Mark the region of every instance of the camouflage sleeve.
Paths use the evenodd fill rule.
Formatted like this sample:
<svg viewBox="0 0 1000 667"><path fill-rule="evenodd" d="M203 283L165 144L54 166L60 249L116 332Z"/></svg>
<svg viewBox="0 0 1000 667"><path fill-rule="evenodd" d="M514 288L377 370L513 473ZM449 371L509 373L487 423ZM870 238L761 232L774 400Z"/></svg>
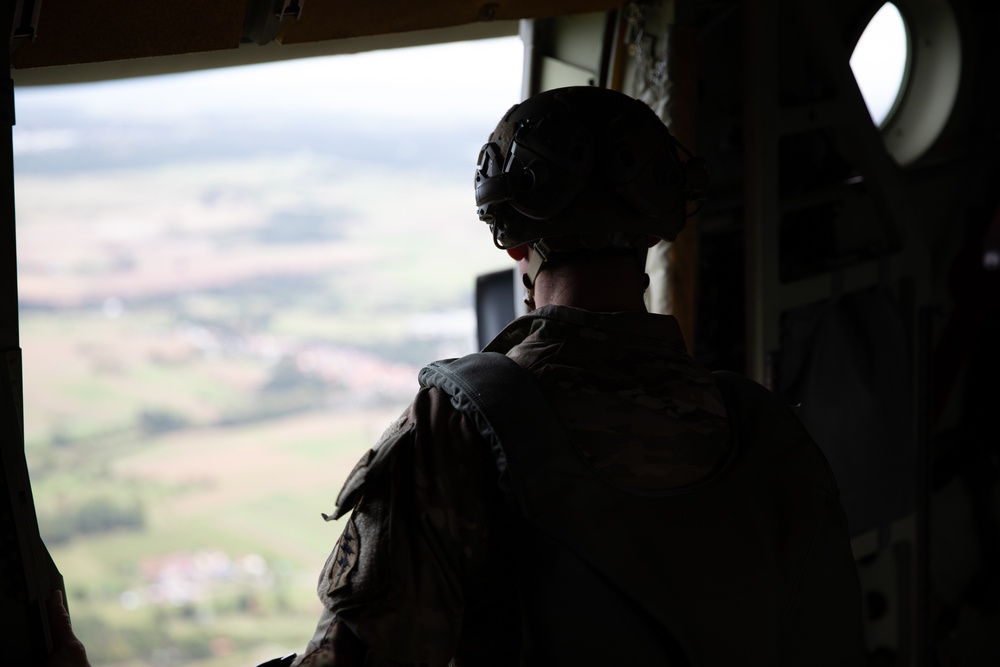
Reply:
<svg viewBox="0 0 1000 667"><path fill-rule="evenodd" d="M317 626L315 635L302 653L292 662L291 667L361 667L367 663L368 650L353 633L328 609L324 609Z"/></svg>
<svg viewBox="0 0 1000 667"><path fill-rule="evenodd" d="M487 520L485 508L486 480L485 448L464 417L451 408L448 397L436 389L422 389L406 412L388 429L376 446L362 458L342 490L332 519L353 511L320 577L318 592L332 622L339 619L370 647L376 664L411 663L446 665L453 656L459 644L466 604L464 583L482 548ZM326 631L317 627L317 638Z"/></svg>

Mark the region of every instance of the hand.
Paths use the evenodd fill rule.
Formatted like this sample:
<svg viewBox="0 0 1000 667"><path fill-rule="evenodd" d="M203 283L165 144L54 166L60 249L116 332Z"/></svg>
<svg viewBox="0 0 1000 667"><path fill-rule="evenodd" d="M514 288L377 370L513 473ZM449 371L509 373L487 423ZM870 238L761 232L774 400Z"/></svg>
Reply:
<svg viewBox="0 0 1000 667"><path fill-rule="evenodd" d="M52 592L47 603L48 621L54 649L43 667L91 667L86 654L86 650L82 642L73 633L70 616L64 603L62 591L58 590Z"/></svg>

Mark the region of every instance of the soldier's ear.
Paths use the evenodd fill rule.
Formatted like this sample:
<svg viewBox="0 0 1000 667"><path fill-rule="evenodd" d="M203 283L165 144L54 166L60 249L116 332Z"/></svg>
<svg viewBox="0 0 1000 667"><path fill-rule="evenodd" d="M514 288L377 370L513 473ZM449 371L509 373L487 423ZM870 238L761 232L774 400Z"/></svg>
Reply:
<svg viewBox="0 0 1000 667"><path fill-rule="evenodd" d="M512 247L506 249L507 254L516 261L521 261L527 259L528 255L528 245L523 243L516 246Z"/></svg>

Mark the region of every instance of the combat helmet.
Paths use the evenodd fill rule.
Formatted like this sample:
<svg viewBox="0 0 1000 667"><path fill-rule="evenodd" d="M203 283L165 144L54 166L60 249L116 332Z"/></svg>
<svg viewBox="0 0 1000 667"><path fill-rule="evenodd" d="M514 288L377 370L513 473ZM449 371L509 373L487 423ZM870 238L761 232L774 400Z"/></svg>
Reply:
<svg viewBox="0 0 1000 667"><path fill-rule="evenodd" d="M649 236L672 241L685 225L689 201L701 201L707 193L707 176L702 160L693 157L671 134L666 126L646 104L620 92L592 87L569 87L542 92L513 107L503 117L480 152L474 181L479 218L490 226L495 245L504 249L527 243L535 249L539 264L553 253L647 246ZM527 282L534 281L537 266Z"/></svg>

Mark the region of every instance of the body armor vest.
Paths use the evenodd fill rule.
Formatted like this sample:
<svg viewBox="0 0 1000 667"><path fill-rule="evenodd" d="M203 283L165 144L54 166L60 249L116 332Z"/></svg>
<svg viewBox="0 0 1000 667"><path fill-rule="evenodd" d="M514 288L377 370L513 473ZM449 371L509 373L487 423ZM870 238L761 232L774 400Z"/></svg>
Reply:
<svg viewBox="0 0 1000 667"><path fill-rule="evenodd" d="M689 665L698 667L799 664L832 665L863 664L859 592L844 519L830 467L792 412L762 387L736 374L716 373L734 434L730 457L718 471L701 483L664 492L636 492L601 476L574 447L530 374L500 353L481 353L429 365L419 373L421 385L439 387L451 397L453 406L470 417L493 450L510 522L511 565L518 580L522 615L522 665Z"/></svg>

